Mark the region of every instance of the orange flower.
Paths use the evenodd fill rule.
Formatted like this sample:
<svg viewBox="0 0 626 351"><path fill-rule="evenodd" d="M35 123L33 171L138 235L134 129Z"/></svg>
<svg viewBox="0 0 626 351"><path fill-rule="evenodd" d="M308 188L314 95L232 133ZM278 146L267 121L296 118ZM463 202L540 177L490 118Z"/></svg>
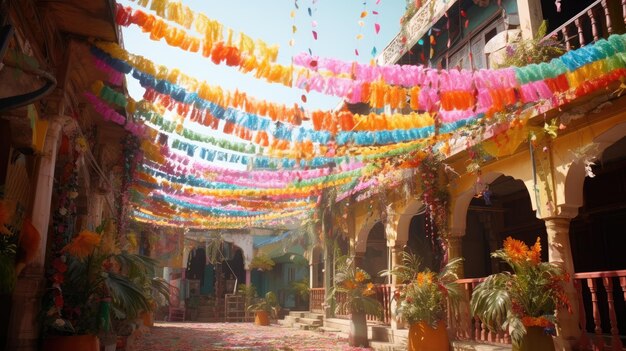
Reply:
<svg viewBox="0 0 626 351"><path fill-rule="evenodd" d="M434 274L435 273L429 272L419 272L416 279L417 281L418 286L420 287L424 284L429 284L433 282Z"/></svg>
<svg viewBox="0 0 626 351"><path fill-rule="evenodd" d="M541 261L541 247L540 238L538 237L535 244L531 247L527 254L530 261L535 264L539 264Z"/></svg>
<svg viewBox="0 0 626 351"><path fill-rule="evenodd" d="M551 325L552 324L549 320L544 317L537 317L526 316L522 317L522 324L527 327L536 326L542 327L545 328Z"/></svg>
<svg viewBox="0 0 626 351"><path fill-rule="evenodd" d="M351 280L347 280L343 282L345 288L351 290L356 288L356 284Z"/></svg>
<svg viewBox="0 0 626 351"><path fill-rule="evenodd" d="M363 282L366 278L365 274L363 272L359 271L357 271L355 275L355 278L356 282Z"/></svg>
<svg viewBox="0 0 626 351"><path fill-rule="evenodd" d="M375 293L374 288L374 284L372 283L368 283L366 288L363 292L363 295L366 296L374 295Z"/></svg>
<svg viewBox="0 0 626 351"><path fill-rule="evenodd" d="M519 240L514 239L510 236L505 239L504 244L504 250L508 257L510 257L512 261L521 261L526 259L529 248L526 244Z"/></svg>
<svg viewBox="0 0 626 351"><path fill-rule="evenodd" d="M90 231L84 230L68 244L62 249L63 252L67 252L72 255L82 259L88 256L97 247L100 242L101 238L98 234Z"/></svg>

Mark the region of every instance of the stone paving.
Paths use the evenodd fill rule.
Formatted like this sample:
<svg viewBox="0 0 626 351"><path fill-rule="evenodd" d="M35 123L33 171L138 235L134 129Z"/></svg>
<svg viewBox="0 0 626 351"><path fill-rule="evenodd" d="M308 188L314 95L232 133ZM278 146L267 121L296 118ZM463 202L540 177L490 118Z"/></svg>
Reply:
<svg viewBox="0 0 626 351"><path fill-rule="evenodd" d="M257 326L252 323L156 323L153 327L138 337L135 344L135 350L142 351L204 351L215 350L224 351L228 350L271 351L277 350L286 351L326 351L334 350L347 351L372 350L361 348L349 347L346 339L332 333L324 334L313 331L298 330L274 324L270 326Z"/></svg>

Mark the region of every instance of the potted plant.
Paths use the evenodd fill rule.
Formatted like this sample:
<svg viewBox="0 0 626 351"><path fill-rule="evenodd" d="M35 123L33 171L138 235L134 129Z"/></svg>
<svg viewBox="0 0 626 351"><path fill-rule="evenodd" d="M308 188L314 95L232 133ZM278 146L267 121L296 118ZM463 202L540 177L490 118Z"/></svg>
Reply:
<svg viewBox="0 0 626 351"><path fill-rule="evenodd" d="M98 346L91 344L99 338L114 340L111 319L126 319L133 320L139 318L143 312L151 311L154 307L152 291L167 296L169 286L163 280L152 278L157 262L147 257L120 251L114 233L106 229L102 234L85 230L81 232L67 245L63 248L61 257L53 263L63 274L53 290L58 293L52 298L54 302L43 311L47 337L44 343L43 350L61 350L65 349L82 350L97 350ZM76 341L82 346L75 346Z"/></svg>
<svg viewBox="0 0 626 351"><path fill-rule="evenodd" d="M260 256L255 256L251 261L249 267L252 271L252 269L256 269L260 271L268 271L272 270L275 264L275 263L271 258L266 255L258 255Z"/></svg>
<svg viewBox="0 0 626 351"><path fill-rule="evenodd" d="M309 297L310 293L310 283L308 279L305 278L291 282L290 287L296 297L296 302L297 300L296 306L300 306L303 305L308 306Z"/></svg>
<svg viewBox="0 0 626 351"><path fill-rule="evenodd" d="M492 257L501 259L512 268L512 272L504 272L491 275L475 288L470 303L472 313L476 315L492 330L509 330L512 339L514 350L554 350L552 339L546 331L553 332L555 319L554 313L556 309L563 308L572 311L565 293L563 283L569 280L567 273L557 264L546 262L541 262L541 246L539 237L533 246L529 247L521 241L508 237L504 242L503 248L492 253Z"/></svg>
<svg viewBox="0 0 626 351"><path fill-rule="evenodd" d="M248 306L247 310L255 312L255 325L266 326L270 325L270 318L276 318L280 309L277 297L275 293L271 291L266 293L264 298L257 298L255 302Z"/></svg>
<svg viewBox="0 0 626 351"><path fill-rule="evenodd" d="M446 264L439 273L434 272L427 268L422 269L421 259L414 254L404 251L402 255L402 263L390 270L382 272L382 275L396 275L398 283L406 284L394 293L394 298L397 303L396 312L398 317L407 322L410 326L408 344L408 351L417 350L436 351L449 349L449 340L446 327L447 306L457 308L461 295L459 285L455 282L458 278L456 273L462 260L461 258L454 259Z"/></svg>
<svg viewBox="0 0 626 351"><path fill-rule="evenodd" d="M362 269L355 266L352 257L344 256L338 258L334 281L335 281L331 296L337 299L337 293L342 293L345 297L338 300L335 311L349 311L351 318L350 317L351 324L349 338L349 346L369 347L367 331L366 316L368 314L380 317L382 313L382 308L380 302L373 297L376 293L374 289L374 284L370 282L371 278L369 274Z"/></svg>

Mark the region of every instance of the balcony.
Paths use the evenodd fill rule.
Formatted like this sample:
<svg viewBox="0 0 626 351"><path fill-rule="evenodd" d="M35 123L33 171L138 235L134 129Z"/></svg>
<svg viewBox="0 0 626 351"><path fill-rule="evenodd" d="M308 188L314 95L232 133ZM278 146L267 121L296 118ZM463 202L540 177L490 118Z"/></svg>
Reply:
<svg viewBox="0 0 626 351"><path fill-rule="evenodd" d="M626 0L621 2L605 0L597 0L590 5L585 9L546 36L546 38L552 38L563 44L567 51L579 48L588 44L593 43L603 38L607 38L612 34L624 33L624 22L626 22Z"/></svg>
<svg viewBox="0 0 626 351"><path fill-rule="evenodd" d="M624 350L624 336L620 334L626 332L626 270L579 273L574 274L574 285L577 290L579 302L579 317L581 330L585 331L578 342L577 349L584 350L608 350L619 351ZM508 333L490 331L484 323L477 317L470 316L467 302L460 315L454 316L450 315L448 321L449 335L452 340L471 341L488 344L511 344L511 338ZM377 297L383 307L383 319L378 319L374 316L368 316L368 321L375 321L379 324L391 326L393 286L387 284L377 286ZM324 313L324 288L313 288L310 292L310 312ZM457 282L462 285L465 291L466 302L470 300L474 288L485 278L474 278L472 279L461 279ZM348 318L348 311L338 311L336 318ZM341 295L336 298L341 299Z"/></svg>

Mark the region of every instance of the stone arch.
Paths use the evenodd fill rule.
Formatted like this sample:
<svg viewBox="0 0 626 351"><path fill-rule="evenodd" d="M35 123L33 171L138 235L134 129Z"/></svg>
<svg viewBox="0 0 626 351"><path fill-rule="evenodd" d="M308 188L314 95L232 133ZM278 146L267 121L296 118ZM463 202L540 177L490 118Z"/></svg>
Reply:
<svg viewBox="0 0 626 351"><path fill-rule="evenodd" d="M450 233L454 236L461 236L465 233L467 217L467 211L471 201L474 197L476 192L474 187L470 187L469 189L456 196L451 206L451 214ZM501 176L506 175L505 173L496 171L492 171L481 174L481 183L488 185ZM535 201L531 189L528 184L524 182L530 196L533 209L536 209Z"/></svg>
<svg viewBox="0 0 626 351"><path fill-rule="evenodd" d="M585 159L574 159L567 170L563 186L563 194L562 201L557 204L560 213L568 216L572 218L576 216L579 208L583 205L583 187L585 179L587 175L585 168ZM594 138L593 142L598 146L587 155L589 160L600 158L606 149L626 136L626 121L612 127Z"/></svg>
<svg viewBox="0 0 626 351"><path fill-rule="evenodd" d="M396 243L404 244L408 241L410 224L413 217L418 214L423 205L421 201L417 199L413 199L408 202L404 208L397 214L398 218L397 217L396 234L397 232Z"/></svg>
<svg viewBox="0 0 626 351"><path fill-rule="evenodd" d="M354 247L356 253L365 253L367 244L367 239L371 230L375 224L382 221L381 215L377 212L373 212L373 213L369 215L365 221L361 226L356 232Z"/></svg>

